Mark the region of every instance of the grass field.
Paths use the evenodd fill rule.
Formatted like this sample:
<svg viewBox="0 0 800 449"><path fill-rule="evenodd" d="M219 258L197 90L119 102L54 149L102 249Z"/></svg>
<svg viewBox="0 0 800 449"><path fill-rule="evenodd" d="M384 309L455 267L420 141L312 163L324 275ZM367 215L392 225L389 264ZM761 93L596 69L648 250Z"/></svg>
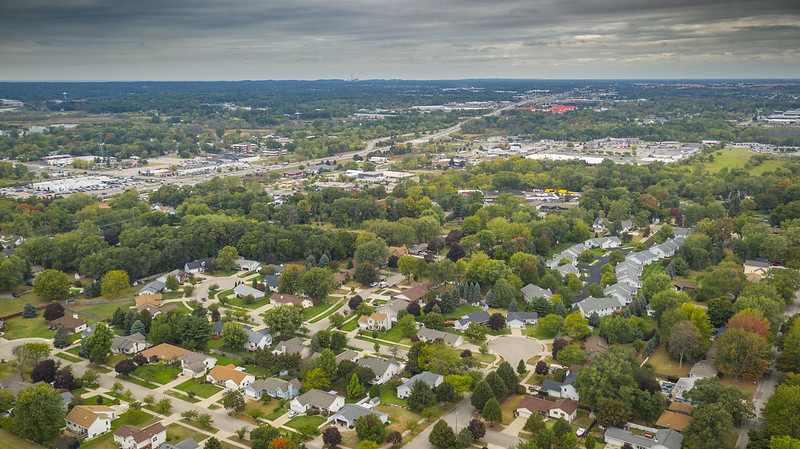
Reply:
<svg viewBox="0 0 800 449"><path fill-rule="evenodd" d="M263 418L269 421L274 421L288 412L288 408L277 408L276 410L269 414Z"/></svg>
<svg viewBox="0 0 800 449"><path fill-rule="evenodd" d="M340 309L344 304L345 303L341 303L331 308L324 313L318 316L309 322L312 324L322 320L323 319L331 315Z"/></svg>
<svg viewBox="0 0 800 449"><path fill-rule="evenodd" d="M175 389L188 393L193 392L198 396L204 398L208 398L222 389L218 387L207 383L201 383L195 379L191 379L176 386Z"/></svg>
<svg viewBox="0 0 800 449"><path fill-rule="evenodd" d="M0 441L3 441L3 446L16 449L41 449L44 447L27 440L22 439L13 434L9 431L0 427Z"/></svg>
<svg viewBox="0 0 800 449"><path fill-rule="evenodd" d="M52 338L54 332L48 329L49 323L42 316L41 311L37 317L28 319L20 317L13 318L6 321L7 328L4 337L9 340L29 337Z"/></svg>
<svg viewBox="0 0 800 449"><path fill-rule="evenodd" d="M128 302L110 303L81 306L78 302L75 305L69 306L70 309L106 319L110 319L113 315L117 308L122 308L123 310L127 310L136 303L133 301Z"/></svg>
<svg viewBox="0 0 800 449"><path fill-rule="evenodd" d="M245 304L242 298L238 298L234 296L229 298L226 302L226 304L242 308L249 309L255 309L263 306L269 304L269 296L266 297L260 300L255 301L249 304Z"/></svg>
<svg viewBox="0 0 800 449"><path fill-rule="evenodd" d="M150 382L155 382L163 385L175 379L182 370L179 366L155 364L147 364L139 367L132 373L135 375Z"/></svg>
<svg viewBox="0 0 800 449"><path fill-rule="evenodd" d="M744 167L745 165L755 153L750 152L747 148L727 148L723 150L714 152L714 161L712 162L703 164L708 172L718 172L724 168L731 169ZM767 171L773 171L783 165L783 161L779 160L766 160L760 165L749 170L751 175L759 176Z"/></svg>
<svg viewBox="0 0 800 449"><path fill-rule="evenodd" d="M23 311L24 306L27 302L31 302L35 306L41 306L49 304L50 301L36 295L31 290L31 292L23 294L18 298L3 298L0 302L0 316L4 316Z"/></svg>
<svg viewBox="0 0 800 449"><path fill-rule="evenodd" d="M417 422L422 419L421 415L404 408L381 404L375 407L375 410L388 414L392 423L388 426L390 430L396 430L402 433L406 428L407 423L412 422Z"/></svg>
<svg viewBox="0 0 800 449"><path fill-rule="evenodd" d="M514 419L514 412L518 407L525 395L516 395L516 394L509 397L501 404L502 418L502 425L509 425Z"/></svg>
<svg viewBox="0 0 800 449"><path fill-rule="evenodd" d="M547 332L539 326L526 326L522 331L523 335L529 336L541 340L545 340L554 338L556 334L552 334Z"/></svg>
<svg viewBox="0 0 800 449"><path fill-rule="evenodd" d="M302 311L302 315L304 320L308 320L324 312L327 308L332 305L327 302L323 301L316 305Z"/></svg>
<svg viewBox="0 0 800 449"><path fill-rule="evenodd" d="M326 419L320 416L298 416L293 418L286 423L286 426L299 430L303 427L308 425L312 426L316 430L318 426L322 424Z"/></svg>
<svg viewBox="0 0 800 449"><path fill-rule="evenodd" d="M166 426L167 434L166 443L170 444L174 444L189 438L194 438L198 443L209 437L206 435L176 423L173 423Z"/></svg>
<svg viewBox="0 0 800 449"><path fill-rule="evenodd" d="M664 273L666 268L662 266L660 262L656 262L648 265L644 268L641 276L643 281L652 275L658 273Z"/></svg>
<svg viewBox="0 0 800 449"><path fill-rule="evenodd" d="M648 361L653 367L656 373L662 375L682 377L687 377L692 366L692 362L685 362L682 367L679 367L678 361L672 359L667 352L663 345L660 345L650 356Z"/></svg>
<svg viewBox="0 0 800 449"><path fill-rule="evenodd" d="M74 357L64 353L56 353L55 356L71 362L76 363L83 361L84 360L78 357Z"/></svg>
<svg viewBox="0 0 800 449"><path fill-rule="evenodd" d="M469 314L475 311L479 311L483 310L482 308L475 306L465 304L460 306L450 313L445 315L445 319L457 319Z"/></svg>

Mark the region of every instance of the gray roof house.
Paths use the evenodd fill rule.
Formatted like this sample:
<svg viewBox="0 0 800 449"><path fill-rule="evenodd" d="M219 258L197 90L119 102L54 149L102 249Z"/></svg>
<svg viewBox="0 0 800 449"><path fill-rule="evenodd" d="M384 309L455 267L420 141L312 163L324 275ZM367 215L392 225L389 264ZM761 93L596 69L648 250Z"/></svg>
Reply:
<svg viewBox="0 0 800 449"><path fill-rule="evenodd" d="M370 382L374 385L381 385L389 381L391 378L400 373L402 368L398 362L394 359L387 360L373 357L374 358L366 358L358 359L355 363L359 366L370 368L375 374L375 378Z"/></svg>
<svg viewBox="0 0 800 449"><path fill-rule="evenodd" d="M264 285L269 288L269 290L273 292L277 292L278 288L279 276L277 275L264 275L263 280Z"/></svg>
<svg viewBox="0 0 800 449"><path fill-rule="evenodd" d="M0 389L4 389L9 391L16 397L18 393L24 389L33 385L32 383L23 380L19 374L17 374L4 379L0 380Z"/></svg>
<svg viewBox="0 0 800 449"><path fill-rule="evenodd" d="M319 410L334 413L338 412L345 404L345 398L337 395L335 392L326 392L316 389L311 389L306 392L294 398L290 403L290 409L299 413L304 413L308 410Z"/></svg>
<svg viewBox="0 0 800 449"><path fill-rule="evenodd" d="M409 302L399 298L397 299L391 299L385 304L377 307L376 312L381 313L389 317L391 321L397 321L398 313L402 310L406 310Z"/></svg>
<svg viewBox="0 0 800 449"><path fill-rule="evenodd" d="M290 399L299 395L301 390L301 383L296 377L288 381L283 379L275 378L266 378L257 380L243 389L244 394L259 400L265 394L274 398Z"/></svg>
<svg viewBox="0 0 800 449"><path fill-rule="evenodd" d="M528 284L522 288L521 291L523 298L526 302L530 302L534 298L541 297L548 298L552 297L552 293L549 289L545 289L538 286L534 284Z"/></svg>
<svg viewBox="0 0 800 449"><path fill-rule="evenodd" d="M113 354L135 354L145 349L149 346L144 335L138 332L128 336L124 336L114 335L110 349Z"/></svg>
<svg viewBox="0 0 800 449"><path fill-rule="evenodd" d="M254 351L271 345L273 340L268 328L266 328L256 331L254 331L246 327L245 326L245 331L248 337L248 341L244 343L244 348L251 351Z"/></svg>
<svg viewBox="0 0 800 449"><path fill-rule="evenodd" d="M283 341L278 343L273 351L272 350L273 354L280 354L289 353L287 354L297 353L301 355L301 357L306 357L309 355L310 349L304 345L301 339L297 337L293 337L291 340Z"/></svg>
<svg viewBox="0 0 800 449"><path fill-rule="evenodd" d="M239 270L248 271L256 271L260 269L262 265L259 262L242 258L243 257L239 257L235 262Z"/></svg>
<svg viewBox="0 0 800 449"><path fill-rule="evenodd" d="M429 342L441 339L446 343L454 347L460 346L464 341L463 336L447 332L422 327L418 329L417 337L424 341Z"/></svg>
<svg viewBox="0 0 800 449"><path fill-rule="evenodd" d="M597 298L589 296L575 305L584 317L588 317L592 315L592 313L597 313L600 317L610 315L617 311L621 310L624 304L620 300L615 297L609 297Z"/></svg>
<svg viewBox="0 0 800 449"><path fill-rule="evenodd" d="M183 354L178 357L180 361L183 375L189 376L195 379L200 378L216 365L217 359L213 357L200 353L190 351Z"/></svg>
<svg viewBox="0 0 800 449"><path fill-rule="evenodd" d="M401 385L397 387L397 397L401 399L406 398L410 395L413 385L418 381L423 382L432 388L435 388L443 382L443 376L428 371L424 371L404 381Z"/></svg>
<svg viewBox="0 0 800 449"><path fill-rule="evenodd" d="M608 285L604 291L604 295L608 297L614 297L624 304L629 304L634 299L636 290L627 283L622 283L618 282L617 284Z"/></svg>
<svg viewBox="0 0 800 449"><path fill-rule="evenodd" d="M487 311L475 311L468 315L463 317L460 319L455 321L455 329L462 331L468 327L470 323L485 324L489 321L490 315Z"/></svg>
<svg viewBox="0 0 800 449"><path fill-rule="evenodd" d="M348 428L354 427L356 422L361 416L374 415L383 423L388 423L390 417L385 413L381 412L355 404L345 404L338 412L328 417L326 421L321 424L318 428L322 428L331 423Z"/></svg>
<svg viewBox="0 0 800 449"><path fill-rule="evenodd" d="M234 287L233 291L237 298L241 298L245 296L251 295L257 300L262 299L266 296L265 293L246 284L242 283Z"/></svg>
<svg viewBox="0 0 800 449"><path fill-rule="evenodd" d="M579 401L579 396L574 386L574 383L577 377L577 373L572 373L567 375L564 381L560 382L548 379L544 380L541 387L541 391L547 392L550 397L563 398L571 399L575 401Z"/></svg>
<svg viewBox="0 0 800 449"><path fill-rule="evenodd" d="M358 359L359 353L355 351L351 350L346 350L339 354L335 358L337 363L341 363L343 361L348 360L354 362Z"/></svg>
<svg viewBox="0 0 800 449"><path fill-rule="evenodd" d="M143 287L137 292L137 296L144 294L155 294L162 293L165 289L165 282L160 280L154 280Z"/></svg>
<svg viewBox="0 0 800 449"><path fill-rule="evenodd" d="M538 318L538 312L507 312L506 320L508 328L522 328L526 325L531 324L536 325Z"/></svg>
<svg viewBox="0 0 800 449"><path fill-rule="evenodd" d="M562 277L566 275L567 274L571 273L579 276L581 274L580 273L579 269L575 266L571 264L567 264L556 267L555 269Z"/></svg>
<svg viewBox="0 0 800 449"><path fill-rule="evenodd" d="M214 269L214 257L208 257L210 258L199 259L189 262L185 263L184 270L188 273L196 273L203 272Z"/></svg>
<svg viewBox="0 0 800 449"><path fill-rule="evenodd" d="M622 446L628 443L635 449L681 449L682 446L683 436L680 432L672 429L659 429L653 432L653 437L649 438L635 434L629 431L614 427L610 427L605 430L604 438L606 443L615 446Z"/></svg>

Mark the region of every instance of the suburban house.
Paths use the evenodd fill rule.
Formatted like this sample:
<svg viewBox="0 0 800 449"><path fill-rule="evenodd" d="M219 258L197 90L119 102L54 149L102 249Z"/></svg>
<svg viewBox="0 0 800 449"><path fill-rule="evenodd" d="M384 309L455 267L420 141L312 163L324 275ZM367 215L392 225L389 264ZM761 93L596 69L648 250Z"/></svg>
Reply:
<svg viewBox="0 0 800 449"><path fill-rule="evenodd" d="M239 390L251 384L255 381L255 376L246 372L237 370L235 366L231 364L232 365L218 365L213 367L206 377L207 381L217 385L220 385L230 389Z"/></svg>
<svg viewBox="0 0 800 449"><path fill-rule="evenodd" d="M413 282L409 288L401 292L393 293L390 297L393 299L401 299L410 302L417 302L424 298L434 285L432 282Z"/></svg>
<svg viewBox="0 0 800 449"><path fill-rule="evenodd" d="M277 292L279 284L279 275L271 275L267 274L269 275L264 275L262 283L265 287L265 292L267 289L271 292Z"/></svg>
<svg viewBox="0 0 800 449"><path fill-rule="evenodd" d="M755 281L760 280L767 272L771 267L771 265L768 260L761 258L757 259L749 259L745 261L743 265L744 273L748 280Z"/></svg>
<svg viewBox="0 0 800 449"><path fill-rule="evenodd" d="M358 418L369 415L373 415L386 425L389 420L389 416L385 413L381 412L356 404L345 404L338 412L328 417L326 421L319 426L319 429L331 424L348 428L353 428Z"/></svg>
<svg viewBox="0 0 800 449"><path fill-rule="evenodd" d="M113 354L135 354L147 348L148 344L144 335L138 332L128 336L122 336L116 335L113 337L110 349Z"/></svg>
<svg viewBox="0 0 800 449"><path fill-rule="evenodd" d="M463 331L467 329L471 323L481 324L485 324L489 322L490 314L486 311L475 311L468 315L463 317L460 319L455 321L454 328L459 331Z"/></svg>
<svg viewBox="0 0 800 449"><path fill-rule="evenodd" d="M157 293L153 294L149 293L142 293L135 297L135 303L138 311L146 304L150 304L156 307L159 307L163 298L162 293Z"/></svg>
<svg viewBox="0 0 800 449"><path fill-rule="evenodd" d="M269 331L269 329L265 328L258 331L254 331L249 328L245 327L245 332L247 333L248 339L244 345L245 350L253 351L264 348L272 344L272 337Z"/></svg>
<svg viewBox="0 0 800 449"><path fill-rule="evenodd" d="M358 326L362 329L371 330L381 330L383 331L391 329L392 323L388 316L384 314L376 312L374 312L369 316L363 315L359 318L358 322Z"/></svg>
<svg viewBox="0 0 800 449"><path fill-rule="evenodd" d="M181 363L181 367L184 375L191 377L195 379L200 378L206 374L211 369L215 366L217 359L207 355L191 351L182 354L179 358Z"/></svg>
<svg viewBox="0 0 800 449"><path fill-rule="evenodd" d="M404 256L408 256L409 252L408 248L404 245L404 246L397 247L391 246L389 248L390 254L391 256L395 256L399 258Z"/></svg>
<svg viewBox="0 0 800 449"><path fill-rule="evenodd" d="M432 373L428 371L424 371L404 381L401 385L397 387L397 397L400 399L407 398L410 394L413 386L418 380L426 384L433 389L442 383L444 379L442 375Z"/></svg>
<svg viewBox="0 0 800 449"><path fill-rule="evenodd" d="M0 380L0 389L8 390L16 397L18 393L24 389L29 387L33 385L33 384L22 379L21 375L17 374Z"/></svg>
<svg viewBox="0 0 800 449"><path fill-rule="evenodd" d="M620 246L622 242L618 237L600 237L594 238L587 239L584 243L585 246L589 248L596 248L607 249L616 248Z"/></svg>
<svg viewBox="0 0 800 449"><path fill-rule="evenodd" d="M563 398L570 399L574 401L579 401L579 396L574 386L574 382L577 377L577 373L572 373L567 375L564 381L560 382L548 379L544 380L541 387L541 391L547 392L549 396L557 398Z"/></svg>
<svg viewBox="0 0 800 449"><path fill-rule="evenodd" d="M224 321L216 321L212 326L212 334L215 336L221 336L226 322Z"/></svg>
<svg viewBox="0 0 800 449"><path fill-rule="evenodd" d="M291 399L299 395L301 390L301 383L296 377L288 381L277 378L266 378L257 380L243 389L245 395L258 399L262 398L265 394L273 398Z"/></svg>
<svg viewBox="0 0 800 449"><path fill-rule="evenodd" d="M718 371L711 361L707 360L700 360L694 364L689 373L689 378L704 378L717 377Z"/></svg>
<svg viewBox="0 0 800 449"><path fill-rule="evenodd" d="M233 291L237 298L242 298L251 294L255 300L259 300L264 298L266 296L264 292L250 286L246 284L242 283L234 287Z"/></svg>
<svg viewBox="0 0 800 449"><path fill-rule="evenodd" d="M454 347L457 347L464 343L464 339L462 335L421 327L416 334L418 338L423 341L430 342L437 340L441 340L449 344Z"/></svg>
<svg viewBox="0 0 800 449"><path fill-rule="evenodd" d="M161 446L161 449L199 449L199 445L194 438L188 438L175 444L165 444Z"/></svg>
<svg viewBox="0 0 800 449"><path fill-rule="evenodd" d="M545 289L538 286L534 284L528 284L522 288L521 291L523 298L526 302L530 302L532 299L540 297L546 298L548 299L552 297L552 293L549 289Z"/></svg>
<svg viewBox="0 0 800 449"><path fill-rule="evenodd" d="M375 378L370 382L374 385L381 385L389 381L393 377L401 372L401 365L393 359L387 360L380 358L364 358L357 360L356 365L369 368L375 373Z"/></svg>
<svg viewBox="0 0 800 449"><path fill-rule="evenodd" d="M607 350L609 346L607 339L603 337L599 336L592 335L585 340L584 348L587 358L591 360L599 354Z"/></svg>
<svg viewBox="0 0 800 449"><path fill-rule="evenodd" d="M272 350L273 354L288 354L297 353L301 355L301 357L307 357L310 351L309 348L304 345L301 339L297 337L293 337L292 339L285 341L279 342L273 351Z"/></svg>
<svg viewBox="0 0 800 449"><path fill-rule="evenodd" d="M679 279L675 279L673 283L676 288L678 292L685 291L693 291L697 290L698 286L697 282L683 280Z"/></svg>
<svg viewBox="0 0 800 449"><path fill-rule="evenodd" d="M695 408L691 405L678 402L671 402L669 408L669 409L662 412L655 424L659 428L673 429L681 433L688 426L692 418L692 415Z"/></svg>
<svg viewBox="0 0 800 449"><path fill-rule="evenodd" d="M538 316L538 312L507 312L506 320L508 328L522 328L529 324L533 325L537 325Z"/></svg>
<svg viewBox="0 0 800 449"><path fill-rule="evenodd" d="M609 285L604 289L604 293L605 297L613 297L620 301L620 302L624 304L628 304L632 302L635 296L637 289L633 287L628 283L622 283L618 282L615 284Z"/></svg>
<svg viewBox="0 0 800 449"><path fill-rule="evenodd" d="M684 398L684 394L693 388L697 380L701 379L701 377L680 377L676 383L671 393L669 398L673 401L690 404L688 403L692 403L686 398Z"/></svg>
<svg viewBox="0 0 800 449"><path fill-rule="evenodd" d="M355 272L355 268L350 269L341 269L336 273L334 274L333 278L336 283L343 285L352 280L354 276Z"/></svg>
<svg viewBox="0 0 800 449"><path fill-rule="evenodd" d="M153 359L154 357L159 361L167 362L168 363L177 360L182 355L189 351L183 348L165 343L161 344L143 351L140 353L149 360Z"/></svg>
<svg viewBox="0 0 800 449"><path fill-rule="evenodd" d="M348 360L355 363L359 356L358 352L351 350L346 350L339 354L335 357L337 364L345 360Z"/></svg>
<svg viewBox="0 0 800 449"><path fill-rule="evenodd" d="M159 307L154 305L150 303L145 303L138 309L140 313L141 311L146 310L150 313L152 317L162 313L166 313L172 310L178 309L178 306L175 304L170 304L163 306Z"/></svg>
<svg viewBox="0 0 800 449"><path fill-rule="evenodd" d="M406 310L408 303L407 301L400 299L391 299L385 304L377 307L376 312L383 314L389 317L392 322L396 322L398 314L401 310Z"/></svg>
<svg viewBox="0 0 800 449"><path fill-rule="evenodd" d="M315 410L333 413L338 412L345 404L345 398L337 395L335 392L326 392L316 389L311 389L306 392L294 398L290 403L290 409L299 413L304 413L308 410Z"/></svg>
<svg viewBox="0 0 800 449"><path fill-rule="evenodd" d="M556 267L555 270L563 277L571 273L577 275L575 276L580 276L580 272L578 268L571 264L564 264L564 265Z"/></svg>
<svg viewBox="0 0 800 449"><path fill-rule="evenodd" d="M137 296L146 295L154 295L161 294L165 289L165 282L157 280L153 281L145 285L137 292Z"/></svg>
<svg viewBox="0 0 800 449"><path fill-rule="evenodd" d="M214 256L209 258L199 259L186 263L184 267L185 272L194 274L207 271L214 270Z"/></svg>
<svg viewBox="0 0 800 449"><path fill-rule="evenodd" d="M624 304L619 299L612 297L595 298L590 296L575 304L576 306L583 316L587 318L596 312L600 317L610 315L623 309Z"/></svg>
<svg viewBox="0 0 800 449"><path fill-rule="evenodd" d="M578 403L570 399L561 398L553 400L539 396L525 396L516 409L518 415L527 418L536 413L545 418L550 418L555 420L562 418L571 423L577 418Z"/></svg>
<svg viewBox="0 0 800 449"><path fill-rule="evenodd" d="M114 441L123 449L154 449L158 447L166 441L166 429L159 421L143 429L130 425L122 425L113 432Z"/></svg>
<svg viewBox="0 0 800 449"><path fill-rule="evenodd" d="M67 430L85 439L92 439L111 430L111 422L117 418L116 411L111 407L100 405L76 405L67 415L65 419Z"/></svg>
<svg viewBox="0 0 800 449"><path fill-rule="evenodd" d="M61 317L50 321L49 326L49 330L56 330L60 324L62 325L73 334L76 333L81 332L86 329L87 323L83 320L79 319L76 317L65 315Z"/></svg>
<svg viewBox="0 0 800 449"><path fill-rule="evenodd" d="M314 303L311 298L304 297L288 294L273 294L270 299L270 304L279 306L282 305L294 305L306 309L312 307Z"/></svg>
<svg viewBox="0 0 800 449"><path fill-rule="evenodd" d="M237 268L241 271L258 271L262 266L260 262L245 259L240 257L235 261Z"/></svg>
<svg viewBox="0 0 800 449"><path fill-rule="evenodd" d="M602 217L599 217L594 220L592 227L595 233L600 233L604 231L605 227L608 223L607 219Z"/></svg>
<svg viewBox="0 0 800 449"><path fill-rule="evenodd" d="M682 446L683 436L680 432L670 429L658 429L651 433L652 437L640 436L629 431L614 427L610 427L605 430L604 438L607 445L622 447L627 443L635 449L681 449Z"/></svg>

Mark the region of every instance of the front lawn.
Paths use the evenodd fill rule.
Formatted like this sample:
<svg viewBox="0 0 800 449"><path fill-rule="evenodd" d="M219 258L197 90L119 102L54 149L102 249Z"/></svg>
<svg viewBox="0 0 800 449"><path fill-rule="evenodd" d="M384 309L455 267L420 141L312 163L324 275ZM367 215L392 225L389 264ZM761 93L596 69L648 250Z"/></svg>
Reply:
<svg viewBox="0 0 800 449"><path fill-rule="evenodd" d="M458 307L453 311L445 315L445 319L458 319L473 312L480 311L484 310L480 307L466 304Z"/></svg>
<svg viewBox="0 0 800 449"><path fill-rule="evenodd" d="M109 406L117 404L119 401L109 398L105 396L101 396L103 401L102 404L98 404L97 399L101 395L96 395L85 399L85 405L102 405Z"/></svg>
<svg viewBox="0 0 800 449"><path fill-rule="evenodd" d="M388 385L381 386L381 393L379 397L382 404L392 404L401 406L406 408L407 404L406 399L401 399L397 397L396 393L396 389L392 388Z"/></svg>
<svg viewBox="0 0 800 449"><path fill-rule="evenodd" d="M405 338L407 338L401 333L401 329L396 326L383 333L379 335L379 338L386 340L395 342L399 342Z"/></svg>
<svg viewBox="0 0 800 449"><path fill-rule="evenodd" d="M0 440L5 442L4 445L8 445L7 447L18 449L42 449L42 446L29 441L18 437L9 431L3 428L0 428Z"/></svg>
<svg viewBox="0 0 800 449"><path fill-rule="evenodd" d="M78 363L83 361L83 359L76 357L63 353L59 352L61 353L56 353L55 356L66 360L74 363Z"/></svg>
<svg viewBox="0 0 800 449"><path fill-rule="evenodd" d="M179 373L182 371L180 366L159 364L146 364L137 368L133 373L136 376L150 382L155 382L163 385L177 378Z"/></svg>
<svg viewBox="0 0 800 449"><path fill-rule="evenodd" d="M199 400L201 399L193 398L183 393L172 390L169 390L164 393L166 394L173 397L180 399L186 402L192 403L196 403L201 401Z"/></svg>
<svg viewBox="0 0 800 449"><path fill-rule="evenodd" d="M527 325L522 331L523 335L532 337L541 340L545 340L554 339L555 335L548 332L539 326L533 326Z"/></svg>
<svg viewBox="0 0 800 449"><path fill-rule="evenodd" d="M203 398L207 398L222 390L221 388L208 383L201 383L195 379L190 379L176 386L175 389L188 393L192 392Z"/></svg>
<svg viewBox="0 0 800 449"><path fill-rule="evenodd" d="M339 310L344 304L343 302L335 306L326 311L325 313L318 316L310 321L311 324L315 323L331 315Z"/></svg>
<svg viewBox="0 0 800 449"><path fill-rule="evenodd" d="M509 425L514 419L514 412L518 407L525 395L518 395L516 394L509 397L501 404L502 418L502 425Z"/></svg>
<svg viewBox="0 0 800 449"><path fill-rule="evenodd" d="M309 320L314 317L318 315L323 313L331 305L327 302L323 301L318 304L306 309L302 311L303 320Z"/></svg>
<svg viewBox="0 0 800 449"><path fill-rule="evenodd" d="M249 309L255 309L263 306L269 304L269 299L271 295L264 296L266 297L248 304L244 304L243 298L239 298L234 296L226 300L226 305L236 306L237 307Z"/></svg>
<svg viewBox="0 0 800 449"><path fill-rule="evenodd" d="M276 410L269 414L263 417L266 420L270 421L274 421L288 412L288 408L277 408Z"/></svg>
<svg viewBox="0 0 800 449"><path fill-rule="evenodd" d="M43 306L49 304L51 301L37 295L35 295L32 290L27 293L23 294L18 298L3 298L0 302L0 316L4 316L20 312L22 311L24 306L27 302L31 302L35 306ZM40 316L44 311L39 311Z"/></svg>
<svg viewBox="0 0 800 449"><path fill-rule="evenodd" d="M390 418L390 425L387 427L391 430L396 430L402 433L407 429L407 424L410 422L418 422L422 419L421 415L404 408L382 404L375 407L375 410L388 414Z"/></svg>
<svg viewBox="0 0 800 449"><path fill-rule="evenodd" d="M53 338L54 331L49 330L49 322L43 318L41 310L37 317L28 319L27 318L17 317L6 320L6 330L4 334L4 338L11 340L22 338L34 337L45 338Z"/></svg>
<svg viewBox="0 0 800 449"><path fill-rule="evenodd" d="M71 310L84 313L105 319L111 319L117 308L121 308L126 311L136 304L133 300L127 302L108 303L88 305L83 305L79 302L73 305L69 306Z"/></svg>
<svg viewBox="0 0 800 449"><path fill-rule="evenodd" d="M173 423L166 426L167 434L166 443L173 445L188 438L193 438L195 441L200 442L209 437L202 433L198 432L176 423Z"/></svg>
<svg viewBox="0 0 800 449"><path fill-rule="evenodd" d="M312 426L316 431L318 427L324 422L325 422L326 418L319 416L298 416L293 418L286 423L286 426L299 430L307 426Z"/></svg>

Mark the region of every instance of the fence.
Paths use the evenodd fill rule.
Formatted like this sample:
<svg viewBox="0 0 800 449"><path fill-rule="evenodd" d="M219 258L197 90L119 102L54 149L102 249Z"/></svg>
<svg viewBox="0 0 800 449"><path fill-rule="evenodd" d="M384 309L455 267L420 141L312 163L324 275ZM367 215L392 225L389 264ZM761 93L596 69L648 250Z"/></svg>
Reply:
<svg viewBox="0 0 800 449"><path fill-rule="evenodd" d="M0 316L0 320L5 320L17 317L22 316L22 311L16 313L1 317ZM47 308L47 305L42 306L36 307L36 310L39 311L43 310Z"/></svg>

